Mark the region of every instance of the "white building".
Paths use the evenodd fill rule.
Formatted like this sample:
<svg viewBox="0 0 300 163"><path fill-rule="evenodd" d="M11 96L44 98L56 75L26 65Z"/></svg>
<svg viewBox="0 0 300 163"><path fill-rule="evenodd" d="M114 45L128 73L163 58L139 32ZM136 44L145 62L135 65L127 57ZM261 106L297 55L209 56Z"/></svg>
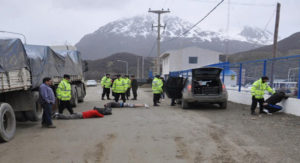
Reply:
<svg viewBox="0 0 300 163"><path fill-rule="evenodd" d="M164 52L160 55L160 59L162 64L162 75L164 76L168 76L169 72L186 70L195 68L199 68L208 65L212 64L219 63L219 58L220 52L213 51L196 47L190 47L182 49L169 51Z"/></svg>

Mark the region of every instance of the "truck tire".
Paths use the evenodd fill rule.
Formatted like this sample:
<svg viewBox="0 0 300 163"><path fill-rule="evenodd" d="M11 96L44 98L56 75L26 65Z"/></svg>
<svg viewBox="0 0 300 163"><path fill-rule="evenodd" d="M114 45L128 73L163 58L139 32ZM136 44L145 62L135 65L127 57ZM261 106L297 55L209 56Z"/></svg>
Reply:
<svg viewBox="0 0 300 163"><path fill-rule="evenodd" d="M73 87L72 88L72 96L71 101L70 101L72 106L75 107L78 105L78 98L77 87L75 86Z"/></svg>
<svg viewBox="0 0 300 163"><path fill-rule="evenodd" d="M188 109L189 107L189 103L184 100L182 100L181 103L183 109Z"/></svg>
<svg viewBox="0 0 300 163"><path fill-rule="evenodd" d="M25 111L24 113L27 120L34 122L41 120L43 112L43 110L41 106L37 101L36 103L36 108L35 106L34 110L30 111Z"/></svg>
<svg viewBox="0 0 300 163"><path fill-rule="evenodd" d="M82 103L83 102L84 102L85 93L84 84L81 83L79 86L79 87L76 88L80 89L81 95L81 97L78 97L78 102Z"/></svg>
<svg viewBox="0 0 300 163"><path fill-rule="evenodd" d="M13 138L15 134L16 128L16 121L14 112L12 108L9 104L5 103L0 103L0 142L7 142Z"/></svg>
<svg viewBox="0 0 300 163"><path fill-rule="evenodd" d="M27 120L25 113L22 111L18 111L14 113L16 114L15 115L16 121L21 122L26 122Z"/></svg>
<svg viewBox="0 0 300 163"><path fill-rule="evenodd" d="M33 95L35 103L35 107L30 111L25 111L24 113L27 120L34 122L41 120L43 112L43 110L41 104L39 102L39 93L37 92L33 92Z"/></svg>
<svg viewBox="0 0 300 163"><path fill-rule="evenodd" d="M227 109L227 101L219 104L221 109Z"/></svg>

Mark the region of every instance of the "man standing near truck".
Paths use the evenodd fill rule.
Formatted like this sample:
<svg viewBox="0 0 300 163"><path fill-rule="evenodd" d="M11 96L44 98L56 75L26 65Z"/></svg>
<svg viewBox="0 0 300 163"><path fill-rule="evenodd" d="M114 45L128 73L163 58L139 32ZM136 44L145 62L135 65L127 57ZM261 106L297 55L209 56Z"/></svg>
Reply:
<svg viewBox="0 0 300 163"><path fill-rule="evenodd" d="M159 75L156 75L152 82L153 99L154 106L160 106L156 103L158 103L161 96L161 94L163 91L162 86L163 88L163 84L162 80L161 80Z"/></svg>
<svg viewBox="0 0 300 163"><path fill-rule="evenodd" d="M112 84L112 79L110 78L110 74L106 74L106 76L104 76L101 80L101 85L103 89L102 98L103 101L104 99L105 94L107 96L107 100L111 100L109 97L110 92L110 88Z"/></svg>
<svg viewBox="0 0 300 163"><path fill-rule="evenodd" d="M71 103L70 102L72 95L71 96L71 91L70 76L66 74L64 76L64 79L60 82L56 91L57 97L59 100L59 113L62 114L65 108L67 108L70 114L74 114Z"/></svg>
<svg viewBox="0 0 300 163"><path fill-rule="evenodd" d="M267 82L270 79L266 76L263 76L262 78L254 82L251 89L252 101L251 110L251 114L254 115L255 115L255 110L257 106L257 103L259 103L260 109L260 113L263 113L263 109L264 97L265 91L267 91L273 94L276 92L269 86Z"/></svg>
<svg viewBox="0 0 300 163"><path fill-rule="evenodd" d="M55 104L55 98L54 93L51 87L50 87L52 84L51 78L47 77L43 79L43 84L41 84L39 90L40 96L40 100L43 110L42 123L42 127L51 128L55 128L57 127L52 124L51 114L52 110L52 105Z"/></svg>

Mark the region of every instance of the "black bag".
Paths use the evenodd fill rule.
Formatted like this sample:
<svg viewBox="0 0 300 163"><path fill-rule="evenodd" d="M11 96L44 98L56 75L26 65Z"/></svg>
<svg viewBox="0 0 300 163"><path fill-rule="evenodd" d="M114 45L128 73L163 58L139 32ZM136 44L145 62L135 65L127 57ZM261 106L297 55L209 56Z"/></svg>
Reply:
<svg viewBox="0 0 300 163"><path fill-rule="evenodd" d="M100 114L105 115L111 115L112 113L112 109L110 108L102 108L94 107L94 110L97 110Z"/></svg>
<svg viewBox="0 0 300 163"><path fill-rule="evenodd" d="M182 91L185 85L186 81L186 79L182 77L169 77L166 83L165 89L166 87L166 93L169 98L173 98L178 99L182 98Z"/></svg>

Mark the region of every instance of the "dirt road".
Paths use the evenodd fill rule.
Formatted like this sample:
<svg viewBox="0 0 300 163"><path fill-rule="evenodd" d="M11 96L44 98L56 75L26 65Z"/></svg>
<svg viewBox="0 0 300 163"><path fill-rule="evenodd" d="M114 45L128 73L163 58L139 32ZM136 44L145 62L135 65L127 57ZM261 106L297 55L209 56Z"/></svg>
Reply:
<svg viewBox="0 0 300 163"><path fill-rule="evenodd" d="M249 115L249 107L247 106L229 103L227 111L212 105L202 105L183 111L179 106L169 107L170 100L162 101L161 107L141 108L122 108L113 109L113 115L97 119L65 120L55 120L56 129L45 129L36 123L18 123L16 136L11 142L0 144L0 162L25 163L55 162L64 163L81 163L85 162L114 163L177 163L226 162L230 163L235 162L251 163L256 162L300 162L300 117L281 114L270 116L265 115L253 117ZM82 111L90 109L94 106L102 106L106 102L99 100L100 87L87 89L88 93L84 103L79 104L75 111ZM130 102L152 104L152 95L149 88L139 89L139 100Z"/></svg>

